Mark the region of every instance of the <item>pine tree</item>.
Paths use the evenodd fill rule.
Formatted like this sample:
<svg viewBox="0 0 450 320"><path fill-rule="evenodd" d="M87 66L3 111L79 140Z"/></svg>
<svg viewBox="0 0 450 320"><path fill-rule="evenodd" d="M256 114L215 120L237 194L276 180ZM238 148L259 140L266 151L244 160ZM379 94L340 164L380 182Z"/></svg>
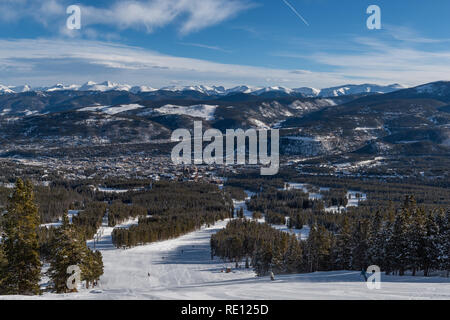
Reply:
<svg viewBox="0 0 450 320"><path fill-rule="evenodd" d="M357 222L352 234L352 269L361 270L365 270L368 266L368 259L369 237L369 226L368 221L366 219Z"/></svg>
<svg viewBox="0 0 450 320"><path fill-rule="evenodd" d="M266 275L269 271L271 267L273 256L273 251L271 243L258 248L255 254L253 261L255 272L256 272L258 276L262 276Z"/></svg>
<svg viewBox="0 0 450 320"><path fill-rule="evenodd" d="M4 294L6 293L4 288L3 286L3 282L5 278L5 269L7 265L7 262L5 254L3 248L3 246L0 242L0 295Z"/></svg>
<svg viewBox="0 0 450 320"><path fill-rule="evenodd" d="M433 214L429 213L427 216L425 227L426 225L426 236L424 246L424 254L422 262L422 267L424 271L424 276L428 276L431 270L439 267L438 263L439 251L439 230Z"/></svg>
<svg viewBox="0 0 450 320"><path fill-rule="evenodd" d="M292 235L289 240L289 242L285 260L286 270L287 273L297 273L301 272L302 268L302 249L300 243L296 238L295 235Z"/></svg>
<svg viewBox="0 0 450 320"><path fill-rule="evenodd" d="M450 274L450 211L446 212L441 211L438 216L439 237L438 242L439 257L438 258L439 268L446 271L447 278Z"/></svg>
<svg viewBox="0 0 450 320"><path fill-rule="evenodd" d="M286 263L286 254L288 250L289 242L289 236L285 233L284 233L281 238L276 241L275 243L272 261L272 271L276 274L280 274L285 273L287 272Z"/></svg>
<svg viewBox="0 0 450 320"><path fill-rule="evenodd" d="M369 263L372 265L378 265L381 269L384 264L384 243L386 242L383 236L383 229L385 225L383 220L383 216L379 210L375 215L370 228L369 243L368 253L367 254Z"/></svg>
<svg viewBox="0 0 450 320"><path fill-rule="evenodd" d="M411 256L409 243L408 238L409 233L410 217L411 202L407 199L404 207L397 215L393 227L393 232L390 244L390 251L391 249L394 257L393 262L394 270L397 270L402 277L409 264L411 260Z"/></svg>
<svg viewBox="0 0 450 320"><path fill-rule="evenodd" d="M51 244L52 257L50 261L50 266L48 273L52 281L54 290L59 293L64 293L70 291L66 283L69 276L67 272L68 267L74 265L78 266L81 271L81 280L86 281L86 286L88 287L103 274L103 265L100 252L93 252L87 247L85 239L80 232L76 229L74 225L70 224L66 212L63 216L63 222L61 227L56 230L55 236Z"/></svg>
<svg viewBox="0 0 450 320"><path fill-rule="evenodd" d="M41 269L41 264L39 254L38 233L40 218L38 213L38 209L34 202L33 185L28 181L24 183L20 178L16 183L14 191L9 199L7 211L2 220L3 238L3 245L7 264L3 270L3 289L6 294L19 294L28 295L39 294L40 290L39 285Z"/></svg>
<svg viewBox="0 0 450 320"><path fill-rule="evenodd" d="M393 228L394 223L391 219L385 220L385 222L381 232L381 253L382 251L381 259L382 263L380 266L381 269L385 271L386 275L390 275L391 273L395 271L395 265L394 261L396 257L395 255L396 253L394 250L393 232L394 226Z"/></svg>
<svg viewBox="0 0 450 320"><path fill-rule="evenodd" d="M413 277L418 269L419 271L423 264L422 259L426 255L425 248L425 244L427 235L426 224L427 218L424 209L418 209L413 213L410 229L407 237L409 245L410 259L410 266L412 269Z"/></svg>
<svg viewBox="0 0 450 320"><path fill-rule="evenodd" d="M81 265L82 276L82 280L86 282L86 288L89 288L91 286L95 286L98 280L103 273L103 264L101 252L99 251L92 252L91 250L87 249L86 254L83 261Z"/></svg>
<svg viewBox="0 0 450 320"><path fill-rule="evenodd" d="M322 225L314 225L311 229L308 239L306 243L306 254L308 266L308 270L311 272L322 270L327 270L330 266L331 263L330 258L331 257L330 252L334 242L330 232Z"/></svg>
<svg viewBox="0 0 450 320"><path fill-rule="evenodd" d="M338 270L349 270L351 266L351 257L352 233L350 220L345 216L343 222L336 236L336 244L333 249L333 259L335 266Z"/></svg>

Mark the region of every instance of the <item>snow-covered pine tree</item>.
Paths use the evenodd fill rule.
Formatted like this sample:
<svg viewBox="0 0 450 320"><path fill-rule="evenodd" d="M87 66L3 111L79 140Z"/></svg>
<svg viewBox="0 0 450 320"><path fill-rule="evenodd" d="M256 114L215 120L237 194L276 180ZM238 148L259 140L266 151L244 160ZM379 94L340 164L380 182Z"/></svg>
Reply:
<svg viewBox="0 0 450 320"><path fill-rule="evenodd" d="M442 210L439 215L439 220L438 224L439 228L439 259L438 257L439 265L441 270L445 270L448 278L450 275L450 211L447 211L445 214Z"/></svg>
<svg viewBox="0 0 450 320"><path fill-rule="evenodd" d="M410 268L411 266L413 276L415 276L417 270L420 270L423 264L422 260L425 255L425 243L427 235L426 224L427 217L425 211L422 209L414 210L411 219L411 225L409 229L407 239L408 239L410 256Z"/></svg>
<svg viewBox="0 0 450 320"><path fill-rule="evenodd" d="M348 217L344 217L343 222L341 225L337 235L336 236L336 244L333 250L333 260L336 270L349 270L351 267L352 249L351 244L352 246L352 227L350 221Z"/></svg>
<svg viewBox="0 0 450 320"><path fill-rule="evenodd" d="M369 237L369 224L366 218L362 220L355 223L355 227L353 228L352 239L352 269L357 270L365 270L368 266L368 259Z"/></svg>
<svg viewBox="0 0 450 320"><path fill-rule="evenodd" d="M439 253L439 230L434 213L429 212L426 217L426 236L424 244L424 254L422 263L422 267L424 271L424 276L428 276L430 271L439 267L438 261Z"/></svg>
<svg viewBox="0 0 450 320"><path fill-rule="evenodd" d="M411 222L411 212L416 209L414 197L406 197L405 203L403 207L397 214L394 223L393 228L393 232L392 237L390 243L390 250L392 250L393 258L393 264L394 270L397 270L399 275L403 275L407 269L411 261L411 255L408 236L410 234L409 229Z"/></svg>
<svg viewBox="0 0 450 320"><path fill-rule="evenodd" d="M54 290L59 293L64 293L70 291L67 286L67 281L68 277L67 270L69 266L76 265L80 267L82 279L86 281L87 286L97 280L103 272L103 266L101 254L92 252L87 246L84 238L81 233L77 231L74 225L70 224L67 213L63 214L63 222L61 227L56 230L55 235L52 241L51 246L52 256L50 262L50 266L48 274L52 281Z"/></svg>
<svg viewBox="0 0 450 320"><path fill-rule="evenodd" d="M393 227L395 220L396 212L392 203L391 203L385 214L383 214L383 220L382 227L380 233L381 238L380 241L380 245L382 252L381 256L382 258L380 266L381 270L385 271L386 275L388 275L394 272L394 265L393 261L395 257L394 258L394 253L392 249L392 245Z"/></svg>
<svg viewBox="0 0 450 320"><path fill-rule="evenodd" d="M39 285L41 266L39 254L38 231L40 220L37 207L34 202L33 186L30 181L24 182L20 179L18 179L14 190L9 200L6 214L2 217L3 240L3 247L7 263L3 270L3 278L2 285L4 293L9 294L17 294L30 295L39 294L40 290Z"/></svg>
<svg viewBox="0 0 450 320"><path fill-rule="evenodd" d="M383 233L385 224L383 217L380 211L377 211L373 220L370 227L369 242L369 246L367 254L370 265L378 265L381 269L384 264L384 245L386 241L383 237Z"/></svg>

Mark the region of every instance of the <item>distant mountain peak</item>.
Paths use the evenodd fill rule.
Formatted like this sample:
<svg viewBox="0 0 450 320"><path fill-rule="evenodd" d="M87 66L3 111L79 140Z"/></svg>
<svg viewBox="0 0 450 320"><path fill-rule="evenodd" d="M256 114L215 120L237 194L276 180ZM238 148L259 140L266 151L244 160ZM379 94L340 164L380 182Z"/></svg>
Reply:
<svg viewBox="0 0 450 320"><path fill-rule="evenodd" d="M192 86L168 86L158 89L148 86L143 85L139 86L133 86L126 84L117 83L107 80L102 82L89 81L81 85L71 84L73 85L66 85L58 83L50 87L44 87L32 88L26 85L15 87L0 85L0 94L6 94L26 92L30 91L43 92L61 91L65 90L78 91L97 91L101 92L112 91L125 91L137 94L145 92L154 92L160 90L164 91L181 92L192 91L211 96L222 96L239 93L246 94L270 96L271 94L276 95L300 95L304 97L337 97L347 95L370 93L388 93L406 88L399 84L393 84L385 86L373 84L366 84L354 85L350 84L322 89L318 89L309 87L291 88L280 86L257 87L246 85L236 86L228 89L223 86L191 85Z"/></svg>

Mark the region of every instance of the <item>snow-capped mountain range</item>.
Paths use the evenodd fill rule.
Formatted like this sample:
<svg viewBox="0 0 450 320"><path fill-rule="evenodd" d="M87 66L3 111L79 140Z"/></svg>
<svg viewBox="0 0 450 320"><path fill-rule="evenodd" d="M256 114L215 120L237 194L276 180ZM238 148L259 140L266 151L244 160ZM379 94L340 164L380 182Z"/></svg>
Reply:
<svg viewBox="0 0 450 320"><path fill-rule="evenodd" d="M48 87L40 87L32 88L28 85L20 86L5 86L0 84L0 94L10 94L28 92L32 91L37 92L74 91L97 91L101 92L112 91L125 91L133 93L139 93L161 91L167 91L178 92L193 91L212 96L216 95L221 96L232 94L240 93L256 95L261 95L269 93L275 93L287 95L302 95L306 97L336 97L355 94L372 93L388 93L406 88L399 84L395 84L384 86L371 84L351 85L347 85L321 89L305 87L291 89L286 87L277 86L269 87L255 87L244 85L226 89L224 86L206 86L202 85L188 86L169 86L158 89L147 86L134 86L107 81L100 83L90 81L82 85L70 85L58 84Z"/></svg>

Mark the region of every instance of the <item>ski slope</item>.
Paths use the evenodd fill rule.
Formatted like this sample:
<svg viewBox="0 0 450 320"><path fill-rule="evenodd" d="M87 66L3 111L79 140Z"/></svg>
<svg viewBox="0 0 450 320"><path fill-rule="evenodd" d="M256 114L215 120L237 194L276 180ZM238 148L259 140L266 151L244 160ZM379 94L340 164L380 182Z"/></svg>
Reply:
<svg viewBox="0 0 450 320"><path fill-rule="evenodd" d="M450 299L450 279L437 277L382 276L381 290L369 290L360 277L360 272L350 271L317 272L308 274L278 275L275 281L270 281L269 277L257 277L251 269L240 268L236 269L233 264L224 262L216 258L211 261L210 250L210 236L224 228L229 220L221 221L210 227L206 227L178 238L154 243L125 250L114 248L111 239L112 227L108 227L106 218L98 234L99 238L95 245L96 249L101 250L104 263L104 274L100 280L99 286L94 289L80 289L80 292L71 294L45 294L41 296L4 296L0 299L73 299L77 300L114 299L184 299L188 300L209 299L253 299L257 300L332 299L340 300L355 299ZM252 213L246 209L245 202L235 201L235 208L243 207L245 216L250 217ZM128 227L137 222L134 218L123 223L119 227ZM232 273L222 272L225 267L232 267ZM94 247L93 241L89 241L88 246Z"/></svg>

